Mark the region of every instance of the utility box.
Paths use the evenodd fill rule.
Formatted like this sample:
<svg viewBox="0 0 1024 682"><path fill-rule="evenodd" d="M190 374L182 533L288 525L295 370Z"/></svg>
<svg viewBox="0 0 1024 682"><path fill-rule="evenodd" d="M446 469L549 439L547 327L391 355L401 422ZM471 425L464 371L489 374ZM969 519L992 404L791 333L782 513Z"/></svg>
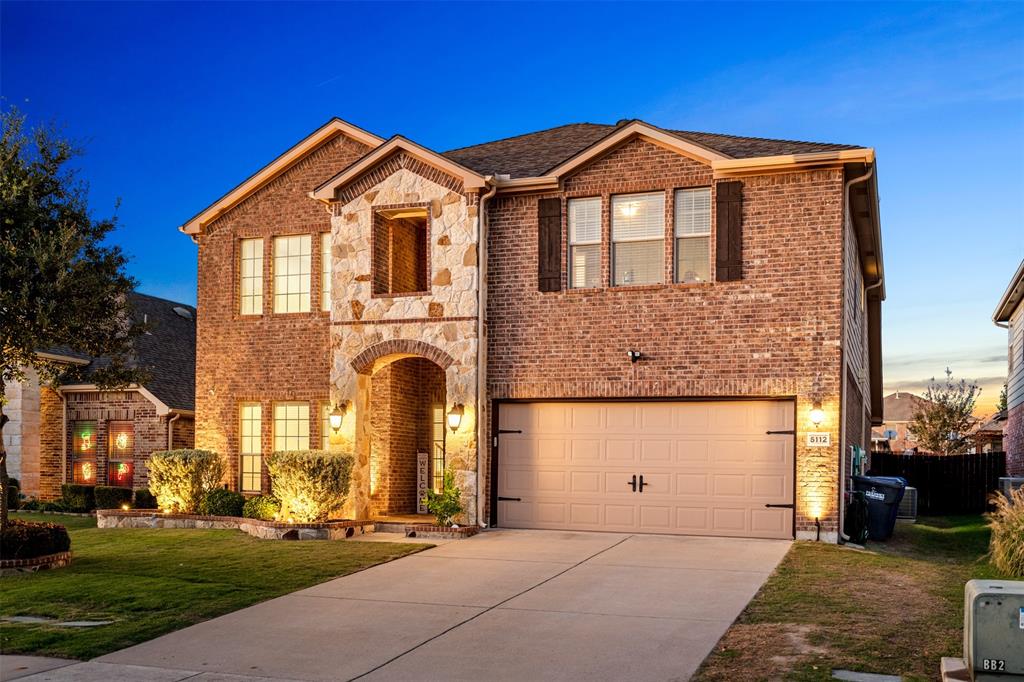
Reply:
<svg viewBox="0 0 1024 682"><path fill-rule="evenodd" d="M1008 682L1013 679L1024 680L1024 581L988 580L974 579L968 582L965 587L964 622L964 659L972 680L980 682L999 681Z"/></svg>

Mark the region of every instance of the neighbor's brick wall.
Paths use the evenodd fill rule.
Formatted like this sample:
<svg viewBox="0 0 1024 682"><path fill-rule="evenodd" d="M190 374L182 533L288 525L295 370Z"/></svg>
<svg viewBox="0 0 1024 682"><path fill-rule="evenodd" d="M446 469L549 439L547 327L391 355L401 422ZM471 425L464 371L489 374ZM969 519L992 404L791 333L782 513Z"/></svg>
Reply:
<svg viewBox="0 0 1024 682"><path fill-rule="evenodd" d="M264 456L273 450L272 419L274 401L305 401L310 403L310 447L319 447L319 404L329 397L329 313L320 311L320 233L330 231L330 215L323 205L307 197L308 192L369 151L369 147L339 134L212 223L199 238L198 257L196 403L195 441L198 447L214 450L226 457L229 485L238 489L238 411L240 402L262 403L262 440ZM300 233L312 235L311 313L273 314L272 237ZM264 306L262 316L239 316L238 240L259 237L264 239Z"/></svg>
<svg viewBox="0 0 1024 682"><path fill-rule="evenodd" d="M189 417L182 416L173 422L172 429L172 449L190 449L194 447L194 419Z"/></svg>
<svg viewBox="0 0 1024 682"><path fill-rule="evenodd" d="M64 440L63 427L63 401L54 389L44 386L40 390L40 433L38 479L38 485L34 493L41 500L52 500L61 497L62 471L62 444Z"/></svg>
<svg viewBox="0 0 1024 682"><path fill-rule="evenodd" d="M810 506L821 504L825 530L836 530L843 287L842 169L827 169L744 178L743 280L732 282L571 290L561 291L541 294L537 289L537 202L540 196L498 196L490 206L488 342L488 382L491 398L604 397L797 396L797 530L813 530L813 520L806 517ZM601 195L604 205L602 282L609 282L610 194L626 192L665 191L666 225L670 227L675 188L714 185L710 168L640 140L630 142L566 181L563 198ZM817 375L828 418L820 429L832 432L833 448L804 448L804 434ZM640 350L645 359L632 365L625 351ZM671 252L666 248L665 277L671 272ZM566 232L563 221L563 265Z"/></svg>

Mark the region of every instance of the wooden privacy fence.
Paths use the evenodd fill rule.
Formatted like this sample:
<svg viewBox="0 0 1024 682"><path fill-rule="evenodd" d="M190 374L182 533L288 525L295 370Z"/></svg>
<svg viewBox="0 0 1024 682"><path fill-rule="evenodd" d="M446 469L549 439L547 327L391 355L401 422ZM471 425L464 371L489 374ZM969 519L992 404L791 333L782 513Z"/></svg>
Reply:
<svg viewBox="0 0 1024 682"><path fill-rule="evenodd" d="M988 506L987 499L990 494L998 490L998 479L1006 475L1005 452L996 452L960 455L906 455L890 453L872 452L870 459L870 474L884 476L901 476L918 491L918 515L970 514L986 512Z"/></svg>

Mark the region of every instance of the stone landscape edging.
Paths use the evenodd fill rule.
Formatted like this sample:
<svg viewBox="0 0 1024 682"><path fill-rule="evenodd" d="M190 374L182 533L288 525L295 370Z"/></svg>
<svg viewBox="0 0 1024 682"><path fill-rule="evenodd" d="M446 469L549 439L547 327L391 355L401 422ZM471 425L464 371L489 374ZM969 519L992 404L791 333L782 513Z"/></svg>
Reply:
<svg viewBox="0 0 1024 682"><path fill-rule="evenodd" d="M69 551L25 559L0 559L0 576L4 576L63 567L71 564L73 552Z"/></svg>
<svg viewBox="0 0 1024 682"><path fill-rule="evenodd" d="M261 539L298 540L340 540L374 532L374 523L368 520L336 520L317 523L286 523L239 517L168 513L152 510L111 510L96 510L97 528L164 528L187 529L236 529Z"/></svg>

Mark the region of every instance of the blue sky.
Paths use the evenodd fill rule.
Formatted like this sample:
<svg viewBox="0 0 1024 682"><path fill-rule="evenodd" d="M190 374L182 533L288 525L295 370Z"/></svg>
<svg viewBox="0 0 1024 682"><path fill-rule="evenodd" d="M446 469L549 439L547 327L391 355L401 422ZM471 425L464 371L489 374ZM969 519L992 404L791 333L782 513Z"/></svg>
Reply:
<svg viewBox="0 0 1024 682"><path fill-rule="evenodd" d="M335 114L385 137L398 132L439 151L570 122L640 118L664 127L866 145L877 150L888 292L883 327L887 388L914 389L946 368L983 383L985 403L994 400L1005 375L1005 333L989 321L996 302L1024 253L1024 6L1017 4L596 4L302 4L4 3L0 4L0 94L35 120L59 120L88 150L80 163L97 215L110 215L119 196L121 226L115 237L128 252L142 291L193 303L195 296L195 246L174 228Z"/></svg>

